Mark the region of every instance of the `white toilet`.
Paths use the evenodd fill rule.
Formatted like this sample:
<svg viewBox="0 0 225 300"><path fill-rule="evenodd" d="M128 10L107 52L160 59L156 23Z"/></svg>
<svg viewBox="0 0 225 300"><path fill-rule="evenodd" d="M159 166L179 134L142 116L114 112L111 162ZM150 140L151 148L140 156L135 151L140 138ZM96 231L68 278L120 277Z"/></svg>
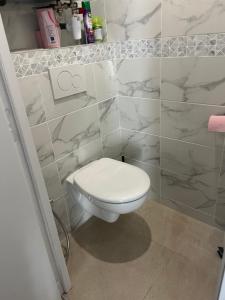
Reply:
<svg viewBox="0 0 225 300"><path fill-rule="evenodd" d="M135 210L141 206L147 198L147 194L150 187L150 180L148 175L142 170L137 167L115 160L107 158L103 158L92 162L71 174L66 180L70 196L72 201L78 201L80 205L85 212L87 221L92 215L111 223L116 221L119 217L119 215L129 213Z"/></svg>

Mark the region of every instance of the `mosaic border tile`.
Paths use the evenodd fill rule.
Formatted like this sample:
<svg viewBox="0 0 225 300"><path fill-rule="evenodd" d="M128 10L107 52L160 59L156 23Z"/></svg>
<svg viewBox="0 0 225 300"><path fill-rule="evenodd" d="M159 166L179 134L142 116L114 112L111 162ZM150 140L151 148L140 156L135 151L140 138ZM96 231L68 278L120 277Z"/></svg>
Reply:
<svg viewBox="0 0 225 300"><path fill-rule="evenodd" d="M213 34L186 36L169 37L138 40L118 41L118 42L78 46L66 47L57 49L39 50L33 50L17 52L11 54L15 68L17 77L24 77L45 72L50 68L72 64L80 63L84 64L93 63L106 60L119 59L128 59L144 57L173 57L206 56L225 56L225 33L219 33L217 34Z"/></svg>

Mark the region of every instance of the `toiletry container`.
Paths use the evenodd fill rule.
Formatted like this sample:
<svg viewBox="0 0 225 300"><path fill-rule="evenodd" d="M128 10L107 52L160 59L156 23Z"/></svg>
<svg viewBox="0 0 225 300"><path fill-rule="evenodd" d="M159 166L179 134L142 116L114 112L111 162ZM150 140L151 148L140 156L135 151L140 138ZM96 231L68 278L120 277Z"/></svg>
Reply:
<svg viewBox="0 0 225 300"><path fill-rule="evenodd" d="M55 17L53 9L49 7L45 8L36 9L36 11L40 32L41 37L44 48L59 48L60 46L60 41L59 26L57 21Z"/></svg>

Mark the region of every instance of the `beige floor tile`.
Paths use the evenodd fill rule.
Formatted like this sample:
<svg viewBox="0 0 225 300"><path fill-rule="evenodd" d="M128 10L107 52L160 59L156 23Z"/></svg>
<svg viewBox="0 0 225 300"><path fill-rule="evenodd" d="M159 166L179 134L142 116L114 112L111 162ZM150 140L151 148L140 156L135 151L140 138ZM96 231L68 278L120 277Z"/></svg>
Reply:
<svg viewBox="0 0 225 300"><path fill-rule="evenodd" d="M152 201L153 202L147 202L138 212L145 220L149 225L151 229L152 239L153 240L177 253L184 255L191 259L198 259L198 253L199 255L199 260L201 257L210 256L214 260L216 256L216 246L223 245L224 233L218 229L193 219L178 212Z"/></svg>
<svg viewBox="0 0 225 300"><path fill-rule="evenodd" d="M75 240L72 247L72 254L69 263L69 269L73 285L73 289L70 294L77 300L89 299L108 300L121 300L128 299L132 300L143 299L149 288L153 284L167 264L169 263L172 252L168 249L158 244L151 241L151 236L149 228L138 215L134 214L124 216L116 224L109 224L95 218L92 219L73 235Z"/></svg>
<svg viewBox="0 0 225 300"><path fill-rule="evenodd" d="M223 242L223 233L220 231L155 202L147 202L138 212L122 216L116 223L110 224L95 218L90 220L73 234L71 254L69 262L69 267L73 288L70 294L72 300L181 300L213 300L216 290L221 261L216 254L216 246Z"/></svg>
<svg viewBox="0 0 225 300"><path fill-rule="evenodd" d="M174 253L174 255L170 262L165 269L160 275L159 279L152 287L144 300L212 300L216 299L216 293L217 281L215 277L210 273L210 269L206 271L199 267L195 264L187 260L188 259Z"/></svg>

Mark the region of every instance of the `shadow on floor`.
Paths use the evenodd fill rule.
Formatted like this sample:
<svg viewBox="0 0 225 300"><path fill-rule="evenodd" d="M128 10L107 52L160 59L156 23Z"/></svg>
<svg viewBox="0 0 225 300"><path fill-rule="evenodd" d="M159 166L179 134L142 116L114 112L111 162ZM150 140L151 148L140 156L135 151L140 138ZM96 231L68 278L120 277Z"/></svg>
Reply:
<svg viewBox="0 0 225 300"><path fill-rule="evenodd" d="M100 260L113 263L121 263L131 261L143 255L148 249L151 243L151 232L149 226L142 217L135 213L123 215L114 223L108 223L94 217L93 217L86 223L79 228L79 229L72 233L72 235L76 242L89 253Z"/></svg>

